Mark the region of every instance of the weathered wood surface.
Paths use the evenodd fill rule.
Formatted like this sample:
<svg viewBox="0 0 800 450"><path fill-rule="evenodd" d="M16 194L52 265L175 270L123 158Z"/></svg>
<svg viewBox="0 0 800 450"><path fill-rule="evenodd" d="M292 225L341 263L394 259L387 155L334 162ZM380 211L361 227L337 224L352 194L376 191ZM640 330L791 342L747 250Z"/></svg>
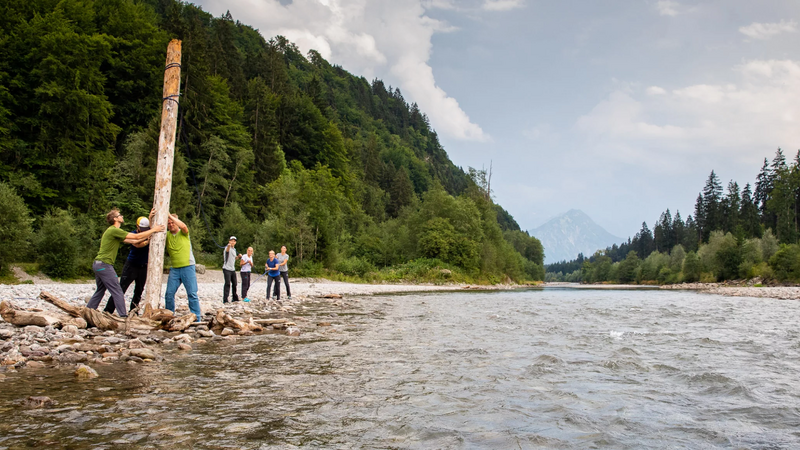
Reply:
<svg viewBox="0 0 800 450"><path fill-rule="evenodd" d="M209 328L217 334L220 334L225 327L230 328L237 329L241 331L252 331L254 332L263 331L263 327L257 323L251 318L247 322L233 318L222 309L218 309L214 317L209 324Z"/></svg>
<svg viewBox="0 0 800 450"><path fill-rule="evenodd" d="M174 152L179 107L181 47L181 41L174 39L168 43L163 90L162 116L156 177L155 184L154 204L155 214L153 218L153 224L167 225L171 195ZM165 248L166 233L154 233L151 237L149 249L149 260L147 278L143 301L154 309L158 308L161 296L162 272ZM145 309L144 317L150 317L149 310Z"/></svg>
<svg viewBox="0 0 800 450"><path fill-rule="evenodd" d="M34 325L44 327L51 325L55 327L59 327L65 319L70 319L67 317L60 317L56 315L44 312L34 312L21 310L16 308L8 301L0 302L0 316L7 322L17 326L23 326Z"/></svg>

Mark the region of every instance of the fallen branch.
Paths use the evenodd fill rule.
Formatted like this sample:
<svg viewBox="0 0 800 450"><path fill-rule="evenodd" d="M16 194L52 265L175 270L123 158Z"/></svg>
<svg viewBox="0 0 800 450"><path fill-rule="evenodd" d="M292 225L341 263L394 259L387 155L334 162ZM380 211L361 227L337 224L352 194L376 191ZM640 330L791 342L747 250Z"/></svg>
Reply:
<svg viewBox="0 0 800 450"><path fill-rule="evenodd" d="M17 326L23 326L34 325L43 327L50 326L59 327L69 317L60 317L44 312L35 312L25 311L17 308L7 301L0 302L0 316L7 322Z"/></svg>
<svg viewBox="0 0 800 450"><path fill-rule="evenodd" d="M243 331L263 331L263 327L255 322L251 317L248 323L234 318L228 314L223 309L219 309L214 317L209 324L209 328L219 335L224 328L234 328Z"/></svg>

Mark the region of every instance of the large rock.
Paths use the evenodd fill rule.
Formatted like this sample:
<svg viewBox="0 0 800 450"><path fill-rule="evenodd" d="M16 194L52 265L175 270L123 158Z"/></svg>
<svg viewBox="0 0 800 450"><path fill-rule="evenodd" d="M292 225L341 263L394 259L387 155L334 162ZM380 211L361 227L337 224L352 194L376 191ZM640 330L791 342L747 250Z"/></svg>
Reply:
<svg viewBox="0 0 800 450"><path fill-rule="evenodd" d="M196 272L196 273L200 274L204 274L206 270L206 268L204 265L200 264L195 264Z"/></svg>
<svg viewBox="0 0 800 450"><path fill-rule="evenodd" d="M84 379L91 379L96 378L100 375L92 368L84 364L80 364L74 374L79 378Z"/></svg>
<svg viewBox="0 0 800 450"><path fill-rule="evenodd" d="M198 330L197 333L198 334L203 337L209 338L213 338L215 334L214 335L213 331L207 330Z"/></svg>
<svg viewBox="0 0 800 450"><path fill-rule="evenodd" d="M23 406L29 408L41 408L53 406L57 403L48 397L44 396L30 396L23 400L22 403Z"/></svg>
<svg viewBox="0 0 800 450"><path fill-rule="evenodd" d="M56 358L60 363L65 364L76 364L80 362L83 362L87 360L87 355L70 351L66 351L57 356Z"/></svg>
<svg viewBox="0 0 800 450"><path fill-rule="evenodd" d="M286 331L288 336L292 336L296 337L301 335L300 329L296 327L288 327Z"/></svg>
<svg viewBox="0 0 800 450"><path fill-rule="evenodd" d="M146 346L142 341L137 338L138 339L133 339L129 341L128 342L128 348L131 349L135 349L146 348Z"/></svg>
<svg viewBox="0 0 800 450"><path fill-rule="evenodd" d="M235 334L234 330L230 328L224 328L221 333L222 336L229 336Z"/></svg>
<svg viewBox="0 0 800 450"><path fill-rule="evenodd" d="M0 329L0 339L4 339L5 340L9 339L14 336L14 331L10 329Z"/></svg>
<svg viewBox="0 0 800 450"><path fill-rule="evenodd" d="M152 350L148 348L138 348L130 350L130 355L136 357L143 359L147 359L156 360L156 353Z"/></svg>

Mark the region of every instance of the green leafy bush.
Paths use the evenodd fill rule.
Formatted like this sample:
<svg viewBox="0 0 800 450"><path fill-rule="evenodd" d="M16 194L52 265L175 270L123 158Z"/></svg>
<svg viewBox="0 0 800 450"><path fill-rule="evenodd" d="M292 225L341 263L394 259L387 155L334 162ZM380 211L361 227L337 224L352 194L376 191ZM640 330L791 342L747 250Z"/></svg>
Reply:
<svg viewBox="0 0 800 450"><path fill-rule="evenodd" d="M346 275L362 277L371 272L375 272L376 270L375 266L368 261L364 259L356 257L351 257L339 261L334 267L333 269Z"/></svg>
<svg viewBox="0 0 800 450"><path fill-rule="evenodd" d="M61 209L56 209L42 216L40 227L35 237L35 245L37 258L41 271L47 275L56 278L74 278L77 274L79 255L78 239L75 239L77 230L73 216L68 211Z"/></svg>
<svg viewBox="0 0 800 450"><path fill-rule="evenodd" d="M0 182L0 218L0 244L0 275L8 272L10 263L26 254L31 234L31 221L28 209L23 200L12 187L5 183Z"/></svg>

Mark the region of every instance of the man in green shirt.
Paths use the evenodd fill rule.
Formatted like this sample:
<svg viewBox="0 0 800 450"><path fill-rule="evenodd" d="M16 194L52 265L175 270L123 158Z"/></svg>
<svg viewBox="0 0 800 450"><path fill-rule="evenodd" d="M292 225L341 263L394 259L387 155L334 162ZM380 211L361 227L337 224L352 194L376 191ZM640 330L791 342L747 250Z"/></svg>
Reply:
<svg viewBox="0 0 800 450"><path fill-rule="evenodd" d="M190 311L196 315L196 321L202 321L202 316L199 301L195 265L195 261L192 250L188 227L174 214L170 214L168 220L168 232L166 238L166 250L170 257L171 265L169 273L165 295L165 308L175 312L174 296L182 283L185 287Z"/></svg>
<svg viewBox="0 0 800 450"><path fill-rule="evenodd" d="M107 290L111 293L119 317L127 317L127 312L124 300L124 294L119 283L115 270L113 266L120 246L123 242L128 243L137 243L149 238L154 233L164 231L164 225L153 225L150 230L140 233L128 233L120 228L124 221L123 215L116 208L107 213L106 220L110 225L103 234L99 252L92 266L96 279L97 288L86 307L97 309Z"/></svg>

